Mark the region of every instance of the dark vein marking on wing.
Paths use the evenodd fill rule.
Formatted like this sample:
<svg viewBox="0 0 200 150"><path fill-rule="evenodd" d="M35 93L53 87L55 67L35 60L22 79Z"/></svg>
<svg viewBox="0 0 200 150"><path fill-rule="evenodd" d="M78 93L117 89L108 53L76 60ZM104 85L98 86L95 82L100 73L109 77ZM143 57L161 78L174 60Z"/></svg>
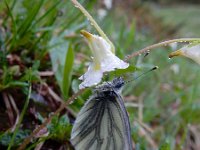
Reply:
<svg viewBox="0 0 200 150"><path fill-rule="evenodd" d="M127 125L125 122L126 120L127 114L126 110L121 110L125 108L121 98L118 94L113 91L108 94L108 93L104 94L107 96L103 97L95 97L91 98L85 107L86 107L87 109L78 117L81 117L82 115L86 115L82 118L84 118L84 123L81 119L80 123L74 132L79 131L79 132L74 139L78 138L78 140L74 144L75 146L79 144L83 139L90 135L90 133L95 132L94 136L89 137L90 139L86 146L86 149L89 149L97 140L97 149L100 149L104 141L102 140L107 140L106 149L108 149L111 145L111 141L113 141L114 150L115 149L117 149L116 144L117 146L116 141L117 143L114 133L118 135L121 140L120 142L122 142L121 146L122 149L125 143L124 138L124 136L130 135L127 133L129 129L126 129ZM100 135L101 131L101 123L106 110L108 115L106 116L107 126L109 134L108 133L107 139L101 139ZM123 122L122 125L123 128L120 131L120 129L117 125L117 123L112 113L111 107L115 107L118 111L118 114ZM91 105L88 109L87 107L87 105ZM90 111L87 115L84 114ZM123 137L123 131L125 131L125 132Z"/></svg>
<svg viewBox="0 0 200 150"><path fill-rule="evenodd" d="M97 108L97 110L95 110L93 109L87 121L83 122L83 123L80 127L80 131L77 136L80 136L81 139L83 139L96 128L96 124L95 126L96 123L95 123L98 117L101 112L101 108L100 110L102 104L100 103ZM77 145L79 141L75 144L76 145ZM92 120L92 124L91 122Z"/></svg>

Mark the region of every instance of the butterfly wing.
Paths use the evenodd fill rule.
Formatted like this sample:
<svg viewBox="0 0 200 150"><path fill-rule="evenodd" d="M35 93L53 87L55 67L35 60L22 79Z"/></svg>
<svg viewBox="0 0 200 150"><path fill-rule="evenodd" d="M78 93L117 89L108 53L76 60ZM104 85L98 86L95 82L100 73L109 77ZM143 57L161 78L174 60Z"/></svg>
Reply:
<svg viewBox="0 0 200 150"><path fill-rule="evenodd" d="M109 94L102 97L94 96L89 99L82 108L78 115L72 130L71 137L71 141L74 146L76 150L132 150L132 145L130 131L130 126L128 116L123 101L121 97L118 93L114 92L111 94Z"/></svg>

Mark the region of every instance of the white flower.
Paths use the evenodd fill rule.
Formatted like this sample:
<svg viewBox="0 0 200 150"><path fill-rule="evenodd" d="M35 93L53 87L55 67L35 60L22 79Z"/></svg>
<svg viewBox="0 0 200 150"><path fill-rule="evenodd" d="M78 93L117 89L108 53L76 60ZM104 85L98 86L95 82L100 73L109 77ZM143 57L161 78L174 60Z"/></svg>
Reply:
<svg viewBox="0 0 200 150"><path fill-rule="evenodd" d="M103 73L106 72L112 71L116 69L124 69L128 67L129 65L129 64L119 59L111 50L111 46L106 40L99 36L90 34L89 32L85 31L81 31L81 34L85 37L92 52L93 57L93 61L90 65L87 72L78 79L83 80L83 81L79 86L80 90L81 89L85 87L89 87L98 84L101 80L103 76Z"/></svg>
<svg viewBox="0 0 200 150"><path fill-rule="evenodd" d="M112 2L113 4L112 0L104 0L104 5L105 5L107 9L111 9L112 7Z"/></svg>
<svg viewBox="0 0 200 150"><path fill-rule="evenodd" d="M200 44L196 45L189 44L191 45L188 45L176 51L169 54L169 56L170 58L176 56L184 56L189 58L193 60L199 64L200 64Z"/></svg>
<svg viewBox="0 0 200 150"><path fill-rule="evenodd" d="M98 16L100 20L103 20L107 14L107 11L104 9L98 9L97 14L98 12Z"/></svg>

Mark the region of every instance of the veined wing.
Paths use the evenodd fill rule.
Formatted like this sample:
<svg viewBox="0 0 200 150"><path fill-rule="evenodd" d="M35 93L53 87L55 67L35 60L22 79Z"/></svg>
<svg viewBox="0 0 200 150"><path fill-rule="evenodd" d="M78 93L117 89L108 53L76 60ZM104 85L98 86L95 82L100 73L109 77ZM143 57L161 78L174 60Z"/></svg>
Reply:
<svg viewBox="0 0 200 150"><path fill-rule="evenodd" d="M122 99L120 95L114 92L106 96L102 97L93 97L88 100L82 108L78 115L72 130L71 137L71 141L74 146L76 150L132 150L132 144L130 132L130 128L129 119Z"/></svg>

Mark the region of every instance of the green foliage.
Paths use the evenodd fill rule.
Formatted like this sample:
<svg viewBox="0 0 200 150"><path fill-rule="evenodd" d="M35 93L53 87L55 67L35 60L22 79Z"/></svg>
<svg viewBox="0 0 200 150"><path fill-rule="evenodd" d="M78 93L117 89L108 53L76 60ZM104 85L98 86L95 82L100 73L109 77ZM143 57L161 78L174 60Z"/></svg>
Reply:
<svg viewBox="0 0 200 150"><path fill-rule="evenodd" d="M19 146L22 141L27 137L29 136L30 132L30 130L18 130L18 132L17 132L14 140L13 147ZM1 133L0 136L0 144L4 146L8 146L10 142L13 135L13 133L7 132L3 133Z"/></svg>
<svg viewBox="0 0 200 150"><path fill-rule="evenodd" d="M71 83L70 84L71 80L73 67L74 59L74 53L71 45L69 45L65 60L64 70L63 75L63 81L62 81L63 83L62 90L64 98L67 99L68 97L69 90Z"/></svg>
<svg viewBox="0 0 200 150"><path fill-rule="evenodd" d="M62 142L69 140L70 136L70 132L72 127L69 122L68 116L66 115L61 116L60 118L56 116L56 117L53 118L51 122L48 126L49 133L48 138L49 138L60 141L60 142L64 141Z"/></svg>
<svg viewBox="0 0 200 150"><path fill-rule="evenodd" d="M200 22L198 14L200 13L199 5L193 5L189 4L188 6L187 4L187 9L184 8L186 7L182 5L178 5L175 7L165 7L161 9L159 7L155 7L154 11L153 12L156 16L162 18L163 23L167 26L170 24L178 27L178 31L180 38L181 36L184 37L186 36L191 37L199 37L200 32L197 29ZM189 20L187 19L190 18Z"/></svg>
<svg viewBox="0 0 200 150"><path fill-rule="evenodd" d="M165 142L164 145L163 143L159 149L160 150L171 150L169 142Z"/></svg>
<svg viewBox="0 0 200 150"><path fill-rule="evenodd" d="M55 76L65 99L67 99L70 85L72 73L74 58L74 54L73 49L65 39L64 41L64 37L55 37L50 41L50 45L57 45L53 47L50 52L51 60L53 68L54 73L55 71ZM59 43L61 44L58 44Z"/></svg>

